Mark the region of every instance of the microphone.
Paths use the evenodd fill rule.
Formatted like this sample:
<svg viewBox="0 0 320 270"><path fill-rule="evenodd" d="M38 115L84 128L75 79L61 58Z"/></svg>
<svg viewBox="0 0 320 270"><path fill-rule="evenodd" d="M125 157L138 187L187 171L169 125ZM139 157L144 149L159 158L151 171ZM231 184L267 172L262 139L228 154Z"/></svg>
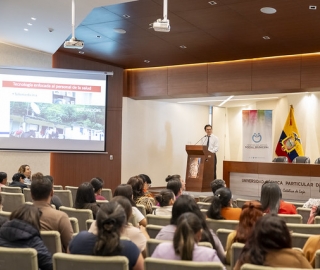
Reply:
<svg viewBox="0 0 320 270"><path fill-rule="evenodd" d="M202 137L197 141L198 142L193 145L197 145L201 140L207 136L208 135L206 135Z"/></svg>

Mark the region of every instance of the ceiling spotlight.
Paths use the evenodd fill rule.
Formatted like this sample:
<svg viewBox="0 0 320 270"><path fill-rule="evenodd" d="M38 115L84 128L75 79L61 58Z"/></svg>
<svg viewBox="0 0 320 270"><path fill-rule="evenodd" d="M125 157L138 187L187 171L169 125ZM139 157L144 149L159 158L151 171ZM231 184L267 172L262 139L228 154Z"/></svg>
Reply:
<svg viewBox="0 0 320 270"><path fill-rule="evenodd" d="M317 6L314 6L310 5L309 8L311 10L316 10L317 8Z"/></svg>
<svg viewBox="0 0 320 270"><path fill-rule="evenodd" d="M121 34L125 34L126 32L126 30L119 28L114 28L114 30L113 28L114 32Z"/></svg>
<svg viewBox="0 0 320 270"><path fill-rule="evenodd" d="M84 54L84 52L83 51L79 51L79 54Z"/></svg>
<svg viewBox="0 0 320 270"><path fill-rule="evenodd" d="M30 19L35 21L37 19L34 17L30 17L32 18Z"/></svg>
<svg viewBox="0 0 320 270"><path fill-rule="evenodd" d="M184 45L178 46L182 49L184 49L188 48Z"/></svg>
<svg viewBox="0 0 320 270"><path fill-rule="evenodd" d="M28 26L32 26L32 23L27 23Z"/></svg>
<svg viewBox="0 0 320 270"><path fill-rule="evenodd" d="M24 31L27 31L25 32L30 31L26 28L24 28Z"/></svg>
<svg viewBox="0 0 320 270"><path fill-rule="evenodd" d="M211 5L215 5L218 4L214 1L209 1L208 3Z"/></svg>
<svg viewBox="0 0 320 270"><path fill-rule="evenodd" d="M271 38L268 36L263 36L263 39L268 40Z"/></svg>
<svg viewBox="0 0 320 270"><path fill-rule="evenodd" d="M144 63L150 63L150 61L148 60L144 60Z"/></svg>
<svg viewBox="0 0 320 270"><path fill-rule="evenodd" d="M261 12L265 14L273 14L277 12L277 10L271 7L264 7L260 9Z"/></svg>
<svg viewBox="0 0 320 270"><path fill-rule="evenodd" d="M130 18L130 16L126 14L124 14L123 17L126 18Z"/></svg>

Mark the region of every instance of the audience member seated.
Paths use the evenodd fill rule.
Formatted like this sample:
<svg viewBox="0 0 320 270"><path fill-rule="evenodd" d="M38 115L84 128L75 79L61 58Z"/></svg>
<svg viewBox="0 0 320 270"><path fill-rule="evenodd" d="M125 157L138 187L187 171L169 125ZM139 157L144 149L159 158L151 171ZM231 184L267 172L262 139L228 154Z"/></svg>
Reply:
<svg viewBox="0 0 320 270"><path fill-rule="evenodd" d="M22 190L23 192L23 189L29 187L24 183L25 175L21 173L15 173L12 178L13 181L8 185L11 187L20 187Z"/></svg>
<svg viewBox="0 0 320 270"><path fill-rule="evenodd" d="M133 199L133 193L132 186L127 184L120 184L115 190L113 196L123 196L127 198L130 202L132 206L132 213L139 224L145 227L146 227L147 223L147 221L144 215L137 209L136 204Z"/></svg>
<svg viewBox="0 0 320 270"><path fill-rule="evenodd" d="M155 200L158 202L160 207L158 208L154 211L155 215L167 215L171 216L172 214L172 207L174 203L175 199L175 196L171 189L165 189L155 196Z"/></svg>
<svg viewBox="0 0 320 270"><path fill-rule="evenodd" d="M262 208L265 213L280 214L298 214L294 205L283 201L282 198L282 193L280 188L277 183L273 182L266 181L262 186L261 189L261 196L260 200L262 207Z"/></svg>
<svg viewBox="0 0 320 270"><path fill-rule="evenodd" d="M99 178L92 178L90 182L94 189L94 193L96 201L97 200L106 200L106 198L101 195L102 190L103 186L103 180Z"/></svg>
<svg viewBox="0 0 320 270"><path fill-rule="evenodd" d="M221 219L232 220L240 220L241 208L233 208L232 205L232 194L229 188L222 187L224 188L221 188L216 191L211 204L207 212L207 217L211 219L215 219L217 220Z"/></svg>
<svg viewBox="0 0 320 270"><path fill-rule="evenodd" d="M0 172L0 193L1 191L1 187L6 185L7 181L7 173L3 172Z"/></svg>
<svg viewBox="0 0 320 270"><path fill-rule="evenodd" d="M250 234L257 220L263 216L263 212L261 206L261 204L257 201L248 201L244 203L240 217L239 224L236 231L231 232L228 236L226 246L226 263L230 265L231 257L231 245L236 242L243 243L247 241Z"/></svg>
<svg viewBox="0 0 320 270"><path fill-rule="evenodd" d="M130 239L139 249L145 257L146 255L146 250L145 252L147 239L149 239L150 238L144 226L140 226L140 228L134 227L131 223L127 223L132 214L132 208L131 204L129 200L123 196L114 196L111 201L119 203L124 209L126 214L127 222L124 226L122 231L121 232L121 237L125 237ZM97 230L96 221L94 221L91 226L89 230L89 232L93 232L96 236L98 234Z"/></svg>
<svg viewBox="0 0 320 270"><path fill-rule="evenodd" d="M206 197L203 201L203 202L207 203L211 203L214 197L215 192L219 189L225 187L226 187L226 183L225 182L223 179L217 179L213 180L210 184L210 185L213 195L211 196Z"/></svg>
<svg viewBox="0 0 320 270"><path fill-rule="evenodd" d="M59 209L62 204L62 203L59 197L53 194L52 198L51 196L51 202L49 203L55 205L56 209ZM33 173L32 178L33 180L38 179L40 179L44 177L44 175L41 173L39 172L34 174ZM53 177L49 175L45 176L52 182L52 184L54 184L53 181Z"/></svg>
<svg viewBox="0 0 320 270"><path fill-rule="evenodd" d="M7 220L5 217L1 216L0 217L0 228ZM0 192L0 211L2 211L2 197Z"/></svg>
<svg viewBox="0 0 320 270"><path fill-rule="evenodd" d="M165 242L158 245L152 255L153 258L172 260L197 261L198 262L221 262L215 250L207 247L198 246L198 242L201 240L202 230L203 229L201 221L194 213L188 212L190 213L185 213L180 216L177 222L177 227L174 233L173 242Z"/></svg>
<svg viewBox="0 0 320 270"><path fill-rule="evenodd" d="M177 180L171 180L168 182L167 183L167 189L171 190L174 194L177 199L182 193L182 186L181 181L176 179Z"/></svg>
<svg viewBox="0 0 320 270"><path fill-rule="evenodd" d="M136 204L141 204L145 206L147 215L148 214L151 214L153 210L152 207L155 203L154 199L152 197L144 195L143 188L144 187L143 180L138 176L134 176L129 179L127 183L128 184L132 186L133 194L133 199Z"/></svg>
<svg viewBox="0 0 320 270"><path fill-rule="evenodd" d="M41 214L40 210L36 207L32 205L24 205L11 213L10 220L11 221L7 221L0 229L0 246L4 247L21 248L32 248L36 249L37 253L38 265L39 269L44 270L52 270L53 268L51 255L46 247L43 242L40 235L40 221L39 221Z"/></svg>
<svg viewBox="0 0 320 270"><path fill-rule="evenodd" d="M29 185L31 185L31 170L30 166L25 164L26 165L21 165L19 169L18 168L18 173L24 174L25 176L24 180L24 184Z"/></svg>
<svg viewBox="0 0 320 270"><path fill-rule="evenodd" d="M30 188L33 201L34 205L40 209L42 213L40 220L41 230L47 231L54 230L60 232L61 244L63 251L66 251L73 234L72 226L66 213L55 209L51 207L51 199L53 195L53 185L51 181L48 177L44 176L41 178L33 180Z"/></svg>
<svg viewBox="0 0 320 270"><path fill-rule="evenodd" d="M96 202L93 186L88 182L86 182L81 184L77 190L74 208L79 209L88 209L92 210L94 220L95 218L96 220L96 216L99 209L99 206Z"/></svg>
<svg viewBox="0 0 320 270"><path fill-rule="evenodd" d="M311 198L301 207L306 208L311 208L320 206L320 199Z"/></svg>
<svg viewBox="0 0 320 270"><path fill-rule="evenodd" d="M168 175L165 180L167 183L173 180L179 180L181 182L182 194L186 194L186 184L182 177L180 175L176 174L177 175Z"/></svg>
<svg viewBox="0 0 320 270"><path fill-rule="evenodd" d="M268 214L262 217L258 220L247 241L243 249L239 259L234 268L234 270L240 270L241 266L246 263L273 267L292 268L301 268L312 269L312 267L308 261L299 250L292 249L291 236L285 221L276 215Z"/></svg>
<svg viewBox="0 0 320 270"><path fill-rule="evenodd" d="M205 218L203 214L200 210L194 199L188 195L181 195L175 202L172 209L172 216L170 221L170 225L168 225L161 229L161 230L156 237L156 239L165 240L173 240L177 224L177 221L182 214L190 212L194 213L201 221L202 229L202 234L200 242L210 242L217 253L223 264L225 260L225 254L224 249L219 239L213 231L208 228Z"/></svg>
<svg viewBox="0 0 320 270"><path fill-rule="evenodd" d="M312 235L314 236L310 236L303 248L303 252L308 261L310 262L313 267L315 267L315 257L316 251L320 249L320 235Z"/></svg>
<svg viewBox="0 0 320 270"><path fill-rule="evenodd" d="M309 218L307 222L307 224L314 224L314 221L315 217L320 215L320 206L313 206L310 211L310 214Z"/></svg>
<svg viewBox="0 0 320 270"><path fill-rule="evenodd" d="M124 256L128 258L129 262L129 270L144 270L144 260L137 246L132 242L128 240L121 240L120 235L126 223L126 216L125 211L121 205L113 201L106 204L103 204L97 214L97 222L98 235L96 235L87 231L82 231L74 237L70 244L69 249L71 254L93 255L100 256Z"/></svg>
<svg viewBox="0 0 320 270"><path fill-rule="evenodd" d="M151 186L152 182L149 176L145 174L140 174L138 175L143 181L143 185L144 183L143 189L144 195L147 196L153 197L153 195L149 190L149 189Z"/></svg>

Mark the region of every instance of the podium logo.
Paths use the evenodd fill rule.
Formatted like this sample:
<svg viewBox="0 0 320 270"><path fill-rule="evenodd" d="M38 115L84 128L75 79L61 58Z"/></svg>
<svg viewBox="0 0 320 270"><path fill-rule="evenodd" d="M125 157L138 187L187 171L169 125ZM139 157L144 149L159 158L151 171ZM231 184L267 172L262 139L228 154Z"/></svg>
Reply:
<svg viewBox="0 0 320 270"><path fill-rule="evenodd" d="M258 143L262 140L262 137L260 133L254 133L252 136L252 138L253 142Z"/></svg>

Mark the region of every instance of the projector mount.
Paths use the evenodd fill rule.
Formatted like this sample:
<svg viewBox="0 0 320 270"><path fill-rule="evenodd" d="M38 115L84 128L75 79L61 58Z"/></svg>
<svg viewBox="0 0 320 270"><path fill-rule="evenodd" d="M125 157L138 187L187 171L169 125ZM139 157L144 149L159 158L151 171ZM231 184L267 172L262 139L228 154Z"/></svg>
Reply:
<svg viewBox="0 0 320 270"><path fill-rule="evenodd" d="M168 19L167 18L168 0L164 0L163 5L163 19L159 19L156 21L150 24L151 28L155 29L154 30L154 31L163 32L169 32L170 30L170 23Z"/></svg>

